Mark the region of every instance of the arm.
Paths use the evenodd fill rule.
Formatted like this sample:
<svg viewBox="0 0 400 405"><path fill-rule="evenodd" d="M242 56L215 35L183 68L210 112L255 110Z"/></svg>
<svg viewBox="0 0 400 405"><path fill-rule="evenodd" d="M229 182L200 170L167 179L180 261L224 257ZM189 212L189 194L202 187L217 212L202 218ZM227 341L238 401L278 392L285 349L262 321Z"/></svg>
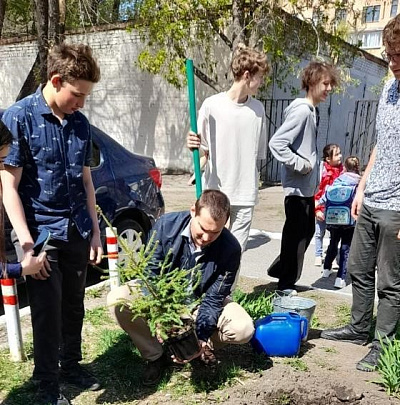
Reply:
<svg viewBox="0 0 400 405"><path fill-rule="evenodd" d="M257 160L261 160L266 159L267 149L267 139L266 118L264 113L262 120L262 125L259 140L257 155Z"/></svg>
<svg viewBox="0 0 400 405"><path fill-rule="evenodd" d="M195 149L199 149L200 156L206 156L206 160L208 157L208 144L205 136L208 130L208 122L205 110L206 108L203 102L203 104L199 111L197 122L198 132L200 133L196 134L192 131L189 131L187 138L187 147L191 150Z"/></svg>
<svg viewBox="0 0 400 405"><path fill-rule="evenodd" d="M351 210L351 214L354 219L357 220L359 214L361 209L364 196L364 192L366 185L367 180L372 169L374 165L376 157L376 145L371 154L368 164L364 173L357 188L357 191L352 204Z"/></svg>
<svg viewBox="0 0 400 405"><path fill-rule="evenodd" d="M24 209L18 192L18 188L21 178L23 169L20 167L14 167L6 165L4 170L0 171L0 176L3 189L7 191L3 193L3 202L11 223L16 233L21 246L24 252L24 257L19 266L15 267L11 264L9 277L18 277L26 275L32 275L34 279L44 280L49 277L49 266L45 259L47 254L43 253L37 257L32 256L33 252L32 250L34 243L32 236L27 225Z"/></svg>
<svg viewBox="0 0 400 405"><path fill-rule="evenodd" d="M92 221L92 232L90 244L90 263L100 264L103 252L100 237L100 232L97 215L96 208L96 203L95 192L89 166L84 166L83 171L83 182L87 197L87 207L90 217Z"/></svg>
<svg viewBox="0 0 400 405"><path fill-rule="evenodd" d="M284 122L271 139L269 143L269 146L272 153L277 160L283 163L289 168L302 174L308 174L312 168L310 162L306 159L302 157L292 150L291 146L299 135L303 132L309 115L309 107L306 105L302 105L297 107L295 112L291 111L286 118ZM304 109L304 111L300 111L299 108Z"/></svg>
<svg viewBox="0 0 400 405"><path fill-rule="evenodd" d="M199 340L207 342L209 337L213 334L217 327L219 317L222 311L225 298L229 295L233 286L240 263L241 251L238 250L230 253L228 260L222 265L225 270L221 272L212 285L207 290L199 308L198 314L196 320L196 332Z"/></svg>
<svg viewBox="0 0 400 405"><path fill-rule="evenodd" d="M3 189L4 190L3 197L3 203L11 223L16 233L22 248L26 252L32 249L34 242L29 230L26 219L24 210L18 191L18 189L22 174L22 167L14 167L6 165L4 170L0 171L0 175Z"/></svg>

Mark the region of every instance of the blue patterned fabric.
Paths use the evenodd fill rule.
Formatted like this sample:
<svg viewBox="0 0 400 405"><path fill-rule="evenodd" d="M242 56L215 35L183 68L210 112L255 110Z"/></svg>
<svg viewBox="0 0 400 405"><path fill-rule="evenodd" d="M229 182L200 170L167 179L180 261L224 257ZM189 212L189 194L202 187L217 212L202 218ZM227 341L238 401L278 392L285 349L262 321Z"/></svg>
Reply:
<svg viewBox="0 0 400 405"><path fill-rule="evenodd" d="M383 90L378 109L376 121L376 147L377 153L375 161L366 184L364 203L371 207L387 210L400 211L400 111L399 88L399 81L395 79L391 79L386 84Z"/></svg>
<svg viewBox="0 0 400 405"><path fill-rule="evenodd" d="M31 232L39 232L44 227L50 231L53 239L66 240L70 219L74 221L81 235L85 238L89 236L92 226L92 222L87 208L86 193L84 188L82 175L84 166L90 166L91 148L91 137L90 126L84 115L78 112L65 116L62 122L54 115L44 99L40 88L32 95L27 97L10 107L4 114L2 119L13 134L14 138L9 154L4 163L11 166L24 168L19 187L19 194L24 207L27 222Z"/></svg>

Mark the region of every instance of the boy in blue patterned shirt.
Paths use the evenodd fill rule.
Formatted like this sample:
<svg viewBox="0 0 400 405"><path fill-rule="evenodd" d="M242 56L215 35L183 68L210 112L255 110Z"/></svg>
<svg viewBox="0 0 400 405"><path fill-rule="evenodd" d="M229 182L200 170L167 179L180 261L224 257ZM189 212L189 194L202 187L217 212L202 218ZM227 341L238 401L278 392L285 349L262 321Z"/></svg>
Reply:
<svg viewBox="0 0 400 405"><path fill-rule="evenodd" d="M102 250L95 206L95 194L90 171L91 143L91 132L89 122L79 111L83 106L94 85L100 78L100 70L88 46L63 44L52 48L48 58L48 81L33 94L17 102L4 113L3 120L13 135L13 141L1 175L3 186L7 192L4 196L4 205L14 229L12 237L20 261L31 248L38 234L45 228L51 233L51 240L46 249L47 257L40 272L27 278L27 282L32 318L35 369L32 378L40 383L35 403L65 405L70 403L59 391L59 373L63 380L89 390L98 389L100 385L96 378L83 369L78 362L82 360L81 345L81 332L84 314L84 298L87 264L101 262Z"/></svg>

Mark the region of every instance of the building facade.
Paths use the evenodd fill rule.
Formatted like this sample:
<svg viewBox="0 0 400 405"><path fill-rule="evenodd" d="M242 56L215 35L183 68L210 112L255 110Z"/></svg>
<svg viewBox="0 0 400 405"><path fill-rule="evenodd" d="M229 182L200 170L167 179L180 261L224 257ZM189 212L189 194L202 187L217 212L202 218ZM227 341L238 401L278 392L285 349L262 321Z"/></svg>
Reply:
<svg viewBox="0 0 400 405"><path fill-rule="evenodd" d="M298 17L312 22L315 27L322 26L330 33L341 29L348 42L356 45L374 55L380 57L383 50L382 37L382 33L383 29L389 20L394 17L400 12L399 5L399 0L350 0L322 2L318 1L300 0L295 6L285 5L285 9L293 11L293 7L298 7Z"/></svg>

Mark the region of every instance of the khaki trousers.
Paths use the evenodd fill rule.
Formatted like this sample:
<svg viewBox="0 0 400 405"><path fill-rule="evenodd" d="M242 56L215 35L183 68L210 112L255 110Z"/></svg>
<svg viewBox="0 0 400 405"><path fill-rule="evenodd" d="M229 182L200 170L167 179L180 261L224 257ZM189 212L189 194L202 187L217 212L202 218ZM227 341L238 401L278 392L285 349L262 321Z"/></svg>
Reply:
<svg viewBox="0 0 400 405"><path fill-rule="evenodd" d="M110 291L107 297L107 304L120 327L127 332L144 359L150 361L154 361L163 355L163 347L158 341L156 337L152 336L146 321L142 318L137 318L132 321L132 313L122 305L118 305L121 299L131 299L133 298L128 284L135 285L135 281L131 281L126 284ZM253 335L254 331L254 325L252 319L240 305L227 299L224 302L223 310L218 320L217 328L209 340L208 345L216 350L227 344L241 344L249 342Z"/></svg>

